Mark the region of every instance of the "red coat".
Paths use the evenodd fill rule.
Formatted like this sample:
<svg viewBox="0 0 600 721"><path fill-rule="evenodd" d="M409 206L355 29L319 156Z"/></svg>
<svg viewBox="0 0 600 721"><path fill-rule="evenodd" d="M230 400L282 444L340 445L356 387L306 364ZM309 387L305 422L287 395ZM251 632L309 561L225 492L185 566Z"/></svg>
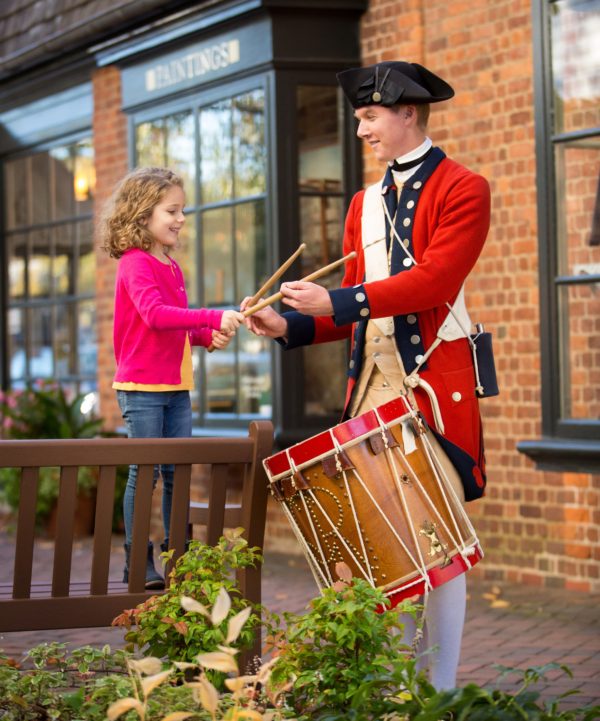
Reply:
<svg viewBox="0 0 600 721"><path fill-rule="evenodd" d="M462 285L475 264L485 242L490 222L490 190L487 180L445 157L424 184L415 212L412 238L414 255L417 265L406 271L382 280L364 284L365 268L361 234L361 220L364 191L358 192L353 198L346 218L344 240L344 255L356 250L358 256L347 264L342 286L347 289L360 284L367 296L371 319L413 313L417 314L424 347L429 348L448 313L446 302L453 303ZM435 389L445 426L444 439L453 445L443 444L452 459L463 477L467 499L482 496L485 480L485 470L482 433L471 350L465 338L443 343L432 354L420 375ZM336 326L334 316L315 318L312 342L319 343L348 338L354 339L356 323ZM426 394L417 387L415 394L419 408L432 429L434 424L430 402ZM356 379L349 378L346 400L347 408Z"/></svg>

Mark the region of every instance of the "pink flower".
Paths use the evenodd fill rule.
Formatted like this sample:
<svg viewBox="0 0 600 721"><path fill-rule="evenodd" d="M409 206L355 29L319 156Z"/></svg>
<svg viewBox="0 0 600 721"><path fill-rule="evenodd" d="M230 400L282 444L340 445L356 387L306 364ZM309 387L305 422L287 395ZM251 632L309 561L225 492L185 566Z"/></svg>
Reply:
<svg viewBox="0 0 600 721"><path fill-rule="evenodd" d="M11 409L15 409L17 406L17 398L9 394L6 398L6 403L7 407Z"/></svg>

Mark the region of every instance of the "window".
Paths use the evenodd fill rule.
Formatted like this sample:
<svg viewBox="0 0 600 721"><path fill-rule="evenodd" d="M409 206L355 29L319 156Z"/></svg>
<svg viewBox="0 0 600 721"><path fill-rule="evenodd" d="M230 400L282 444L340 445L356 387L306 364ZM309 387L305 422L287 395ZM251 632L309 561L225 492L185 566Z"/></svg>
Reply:
<svg viewBox="0 0 600 721"><path fill-rule="evenodd" d="M187 205L187 220L176 257L184 271L190 307L235 308L245 296L254 294L267 277L266 192L265 94L261 87L210 103L135 124L136 150L136 165L168 165L184 177ZM211 354L194 350L196 389L192 395L195 417L200 425L247 422L248 417L271 417L272 408L270 340L257 338L242 327L228 348Z"/></svg>
<svg viewBox="0 0 600 721"><path fill-rule="evenodd" d="M95 329L95 262L92 217L95 180L93 147L90 140L85 138L27 155L6 160L4 166L6 255L8 268L8 293L7 336L9 380L12 387L19 388L36 379L53 378L76 391L92 391L96 389L97 349Z"/></svg>
<svg viewBox="0 0 600 721"><path fill-rule="evenodd" d="M546 443L531 442L520 444L520 449L539 460L546 460L548 467L592 470L600 464L600 48L600 2L596 0L538 0L535 6L537 75L536 94L540 276L542 333L543 431Z"/></svg>
<svg viewBox="0 0 600 721"><path fill-rule="evenodd" d="M344 215L343 172L343 102L337 87L302 84L298 85L296 93L298 133L298 181L300 232L301 241L307 244L307 249L300 258L303 277L341 257ZM341 416L346 387L347 345L343 343L327 343L303 348L304 396L304 415L309 416ZM343 268L319 280L320 284L330 289L339 287L343 276Z"/></svg>

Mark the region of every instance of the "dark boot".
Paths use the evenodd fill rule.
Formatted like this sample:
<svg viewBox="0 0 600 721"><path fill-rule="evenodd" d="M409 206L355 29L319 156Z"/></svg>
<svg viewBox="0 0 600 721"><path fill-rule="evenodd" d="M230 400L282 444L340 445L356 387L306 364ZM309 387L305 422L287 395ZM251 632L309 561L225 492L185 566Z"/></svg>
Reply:
<svg viewBox="0 0 600 721"><path fill-rule="evenodd" d="M160 590L164 589L165 585L163 577L157 572L154 565L153 550L153 546L152 542L148 542L147 560L145 580L145 588L148 590ZM125 543L124 548L125 548L126 560L124 571L123 582L128 583L129 569L130 545Z"/></svg>

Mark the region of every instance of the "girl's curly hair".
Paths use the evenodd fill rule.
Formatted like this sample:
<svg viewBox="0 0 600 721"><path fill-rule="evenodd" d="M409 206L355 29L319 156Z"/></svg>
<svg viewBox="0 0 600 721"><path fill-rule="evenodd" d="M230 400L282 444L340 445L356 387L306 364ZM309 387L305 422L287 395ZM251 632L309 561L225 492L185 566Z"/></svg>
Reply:
<svg viewBox="0 0 600 721"><path fill-rule="evenodd" d="M174 186L184 187L182 179L172 171L166 168L154 167L141 167L130 172L118 183L101 217L99 231L101 246L111 257L119 258L130 248L139 248L149 252L154 242L154 238L148 230L145 223L151 215L154 208L162 199L167 191Z"/></svg>

